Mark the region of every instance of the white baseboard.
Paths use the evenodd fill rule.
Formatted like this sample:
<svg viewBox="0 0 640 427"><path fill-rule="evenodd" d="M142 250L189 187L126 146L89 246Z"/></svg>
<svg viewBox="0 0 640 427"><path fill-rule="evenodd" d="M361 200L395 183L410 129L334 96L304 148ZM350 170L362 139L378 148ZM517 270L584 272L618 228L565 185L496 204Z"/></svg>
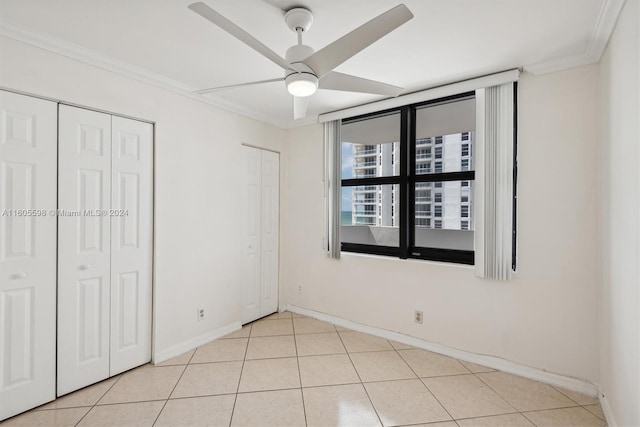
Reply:
<svg viewBox="0 0 640 427"><path fill-rule="evenodd" d="M302 308L292 305L285 305L281 307L281 311L286 310L299 314L314 318L357 331L369 334L427 350L509 373L578 392L594 397L599 394L597 385L586 380L562 375L524 365L494 356L477 354L430 342L399 333L354 322L334 316Z"/></svg>
<svg viewBox="0 0 640 427"><path fill-rule="evenodd" d="M226 326L224 326L215 330L164 349L155 351L153 357L152 364L158 364L189 351L209 342L229 334L237 330L241 329L242 325L239 321Z"/></svg>
<svg viewBox="0 0 640 427"><path fill-rule="evenodd" d="M608 427L617 427L618 425L615 419L614 415L607 398L605 393L601 389L598 395L601 407L605 416L606 421Z"/></svg>

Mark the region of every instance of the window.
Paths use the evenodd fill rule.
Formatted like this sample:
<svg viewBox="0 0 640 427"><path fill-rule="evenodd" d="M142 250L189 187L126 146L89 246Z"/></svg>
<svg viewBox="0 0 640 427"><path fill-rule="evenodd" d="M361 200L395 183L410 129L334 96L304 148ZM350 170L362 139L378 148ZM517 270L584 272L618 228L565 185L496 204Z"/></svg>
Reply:
<svg viewBox="0 0 640 427"><path fill-rule="evenodd" d="M416 216L430 216L431 214L431 205L429 204L417 204L416 207Z"/></svg>
<svg viewBox="0 0 640 427"><path fill-rule="evenodd" d="M470 154L469 144L462 144L461 151L461 155L464 156L469 156Z"/></svg>
<svg viewBox="0 0 640 427"><path fill-rule="evenodd" d="M416 167L416 173L419 174L424 174L431 173L431 162L427 162L425 163L417 164Z"/></svg>
<svg viewBox="0 0 640 427"><path fill-rule="evenodd" d="M342 251L358 252L409 258L414 258L473 264L473 225L470 216L472 200L468 191L475 177L470 156L475 124L475 105L474 92L466 94L342 120L342 222L341 231ZM366 166L367 161L375 161L375 167ZM465 193L466 200L463 205L461 191ZM468 152L463 160L462 150Z"/></svg>
<svg viewBox="0 0 640 427"><path fill-rule="evenodd" d="M431 228L431 219L429 218L416 218L416 227L427 228Z"/></svg>

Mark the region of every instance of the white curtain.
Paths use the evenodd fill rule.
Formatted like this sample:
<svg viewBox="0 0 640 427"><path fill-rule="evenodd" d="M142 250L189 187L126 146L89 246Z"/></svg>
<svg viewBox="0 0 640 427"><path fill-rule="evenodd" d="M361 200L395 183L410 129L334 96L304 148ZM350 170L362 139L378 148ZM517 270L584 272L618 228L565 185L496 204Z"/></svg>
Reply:
<svg viewBox="0 0 640 427"><path fill-rule="evenodd" d="M500 280L510 280L512 271L513 189L514 98L514 83L501 84L476 91L476 151L475 208L475 270L478 277Z"/></svg>
<svg viewBox="0 0 640 427"><path fill-rule="evenodd" d="M341 123L340 119L324 123L325 155L325 172L326 210L327 214L326 223L326 247L329 258L339 259L341 246L340 237L341 213L341 135L340 137Z"/></svg>

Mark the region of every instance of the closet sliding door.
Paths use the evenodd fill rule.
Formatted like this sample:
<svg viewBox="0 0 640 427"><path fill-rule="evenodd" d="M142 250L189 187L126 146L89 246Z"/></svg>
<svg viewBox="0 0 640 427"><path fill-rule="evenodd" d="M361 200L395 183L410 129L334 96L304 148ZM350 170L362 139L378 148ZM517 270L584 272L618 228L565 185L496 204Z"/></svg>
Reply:
<svg viewBox="0 0 640 427"><path fill-rule="evenodd" d="M55 103L0 90L0 420L4 419L54 399L55 395L55 365L56 255L56 219L52 212L56 207L56 143L57 111Z"/></svg>

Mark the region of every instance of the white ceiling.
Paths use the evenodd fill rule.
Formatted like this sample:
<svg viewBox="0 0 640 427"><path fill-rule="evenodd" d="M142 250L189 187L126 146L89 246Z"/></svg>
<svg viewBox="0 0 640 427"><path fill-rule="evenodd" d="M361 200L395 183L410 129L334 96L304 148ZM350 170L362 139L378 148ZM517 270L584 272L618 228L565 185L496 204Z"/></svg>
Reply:
<svg viewBox="0 0 640 427"><path fill-rule="evenodd" d="M457 80L528 65L562 63L564 58L577 58L594 48L608 7L619 0L402 0L413 13L415 18L337 68L338 71L376 80L406 88L406 93ZM193 0L0 0L0 24L41 33L58 42L76 45L113 59L148 71L150 76L164 79L183 89L192 90L281 77L283 73L279 67L186 8ZM314 22L303 41L317 50L402 1L396 0L204 0L207 4L230 19L284 57L286 49L296 43L296 36L285 25L279 5L285 9L298 5L309 8L314 13ZM292 120L292 102L282 82L220 92L209 96L210 102L226 105L251 116L285 127L301 124ZM314 121L317 114L376 100L382 97L354 93L319 90L310 100L307 123Z"/></svg>

